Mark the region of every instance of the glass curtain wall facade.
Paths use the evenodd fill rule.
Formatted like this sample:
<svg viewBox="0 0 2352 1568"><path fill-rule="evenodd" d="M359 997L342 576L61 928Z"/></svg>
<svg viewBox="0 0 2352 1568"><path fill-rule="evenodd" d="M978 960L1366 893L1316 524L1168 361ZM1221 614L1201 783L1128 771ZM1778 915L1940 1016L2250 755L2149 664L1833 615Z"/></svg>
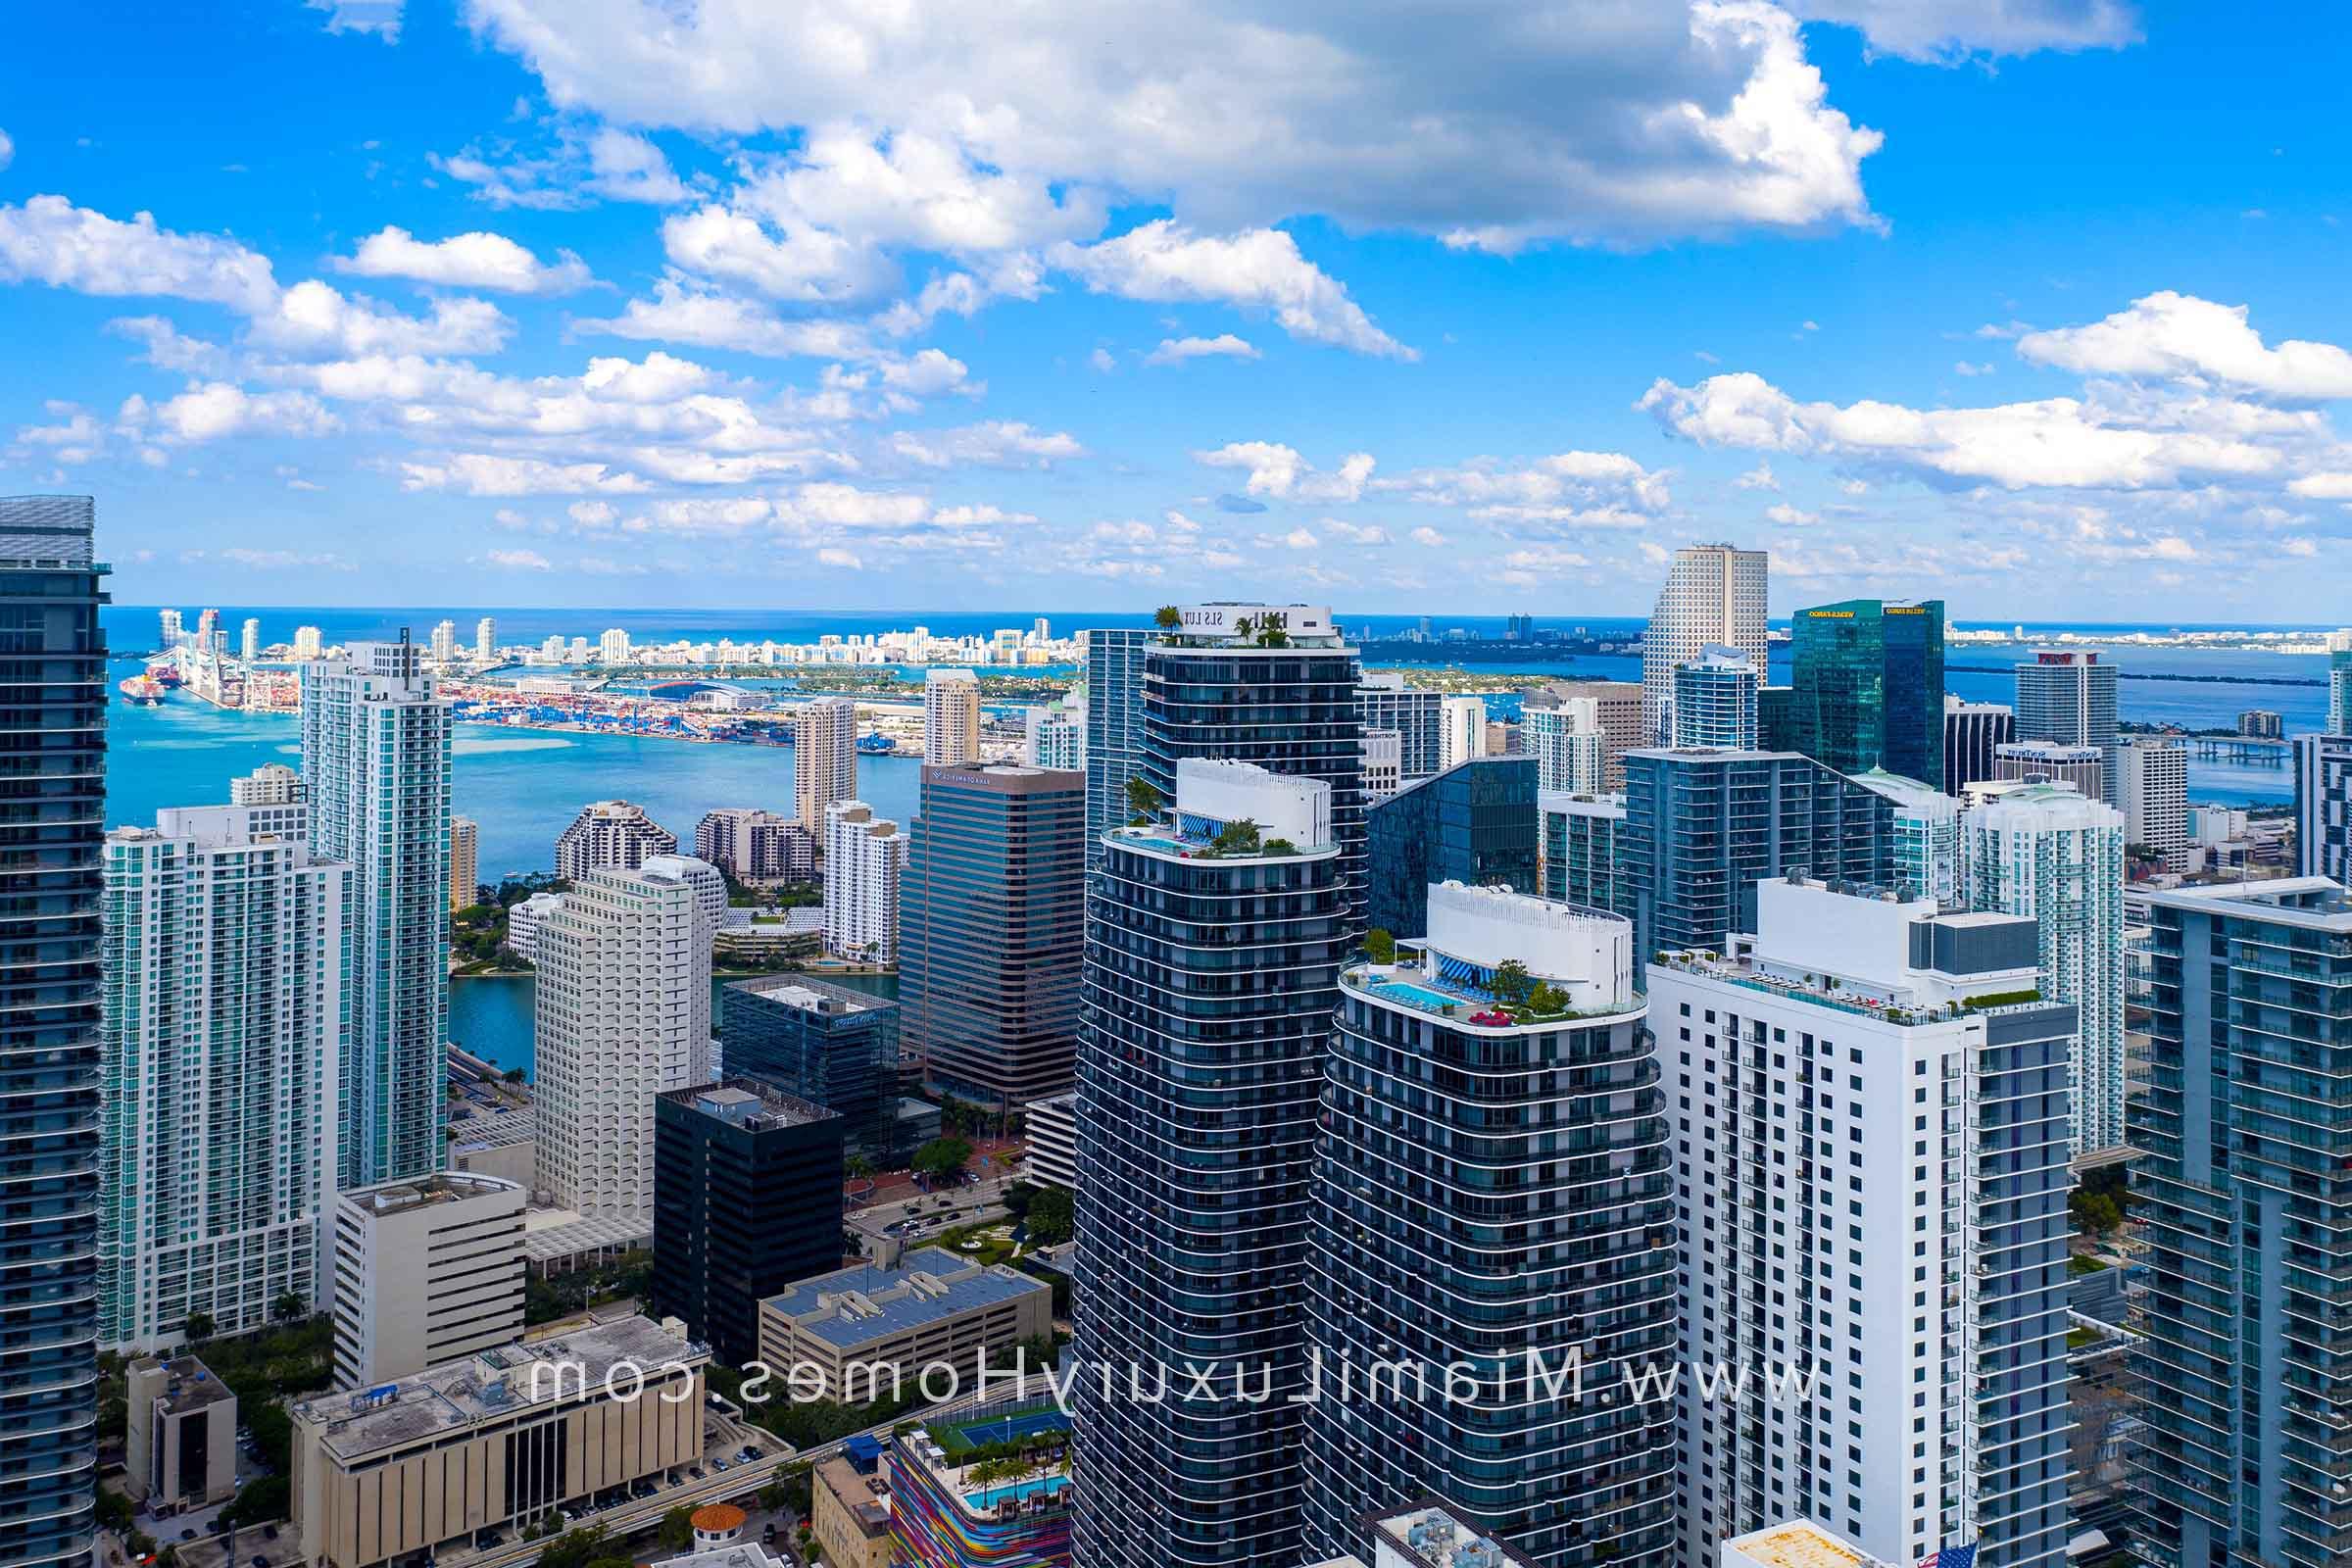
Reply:
<svg viewBox="0 0 2352 1568"><path fill-rule="evenodd" d="M2133 1343L2132 1369L2142 1382L2142 1439L2132 1455L2139 1558L2169 1568L2338 1568L2352 1549L2352 905L2341 886L2315 877L2270 883L2150 892L2151 1058L2147 1088L2130 1103L2130 1144L2143 1152L2132 1175L2149 1273L2145 1330Z"/></svg>
<svg viewBox="0 0 2352 1568"><path fill-rule="evenodd" d="M1367 812L1368 926L1410 936L1426 930L1428 887L1453 879L1474 886L1501 885L1523 893L1537 892L1541 847L1537 798L1537 763L1531 756L1475 759L1406 788Z"/></svg>
<svg viewBox="0 0 2352 1568"><path fill-rule="evenodd" d="M1099 860L1102 835L1129 819L1127 781L1141 774L1143 663L1145 647L1160 634L1151 629L1109 628L1085 631L1086 659L1085 759L1086 790L1085 866L1091 870Z"/></svg>
<svg viewBox="0 0 2352 1568"><path fill-rule="evenodd" d="M721 994L718 1022L723 1065L729 1076L754 1079L778 1092L822 1105L841 1115L849 1142L878 1156L889 1147L902 1011L896 1002L805 975L793 974L730 981Z"/></svg>
<svg viewBox="0 0 2352 1568"><path fill-rule="evenodd" d="M899 953L903 1037L923 1059L927 1083L1000 1111L1066 1091L1072 1084L1083 909L1085 775L1024 766L924 767L921 802L901 885Z"/></svg>
<svg viewBox="0 0 2352 1568"><path fill-rule="evenodd" d="M0 822L0 948L9 956L0 1021L0 1197L9 1222L0 1228L0 1565L91 1563L98 1385L96 1301L100 1140L100 978L106 654L99 614L107 566L93 560L94 503L87 497L0 497L0 686L19 720L0 732L0 760L10 786Z"/></svg>
<svg viewBox="0 0 2352 1568"><path fill-rule="evenodd" d="M1314 1195L1308 1311L1321 1396L1305 1409L1307 1560L1370 1548L1358 1522L1403 1498L1433 1497L1546 1568L1666 1564L1675 1548L1678 1494L1675 1411L1671 1396L1634 1400L1549 1396L1542 1380L1577 1363L1587 1388L1623 1390L1629 1371L1672 1362L1678 1337L1673 1173L1658 1064L1640 1002L1577 998L1572 1017L1520 1023L1493 1008L1463 1020L1419 998L1420 967L1361 964L1346 974L1331 1060ZM1517 918L1554 939L1560 926L1613 927L1616 952L1631 954L1625 922L1521 898ZM1492 980L1492 962L1465 967L1450 956L1441 966L1467 999ZM1446 1382L1465 1368L1473 1390Z"/></svg>
<svg viewBox="0 0 2352 1568"><path fill-rule="evenodd" d="M1162 802L1174 801L1176 764L1184 759L1231 760L1252 763L1277 773L1324 780L1331 786L1331 812L1351 921L1360 930L1365 922L1365 836L1357 651L1333 639L1306 646L1264 647L1217 638L1182 639L1152 644L1145 650L1142 775L1157 789Z"/></svg>
<svg viewBox="0 0 2352 1568"><path fill-rule="evenodd" d="M1168 832L1131 828L1112 834L1090 888L1079 1054L1076 1342L1079 1446L1073 1547L1085 1568L1296 1568L1301 1560L1298 1394L1305 1376L1303 1305L1308 1193L1338 967L1352 931L1340 854L1330 846L1282 857L1201 858ZM1215 1393L1200 1396L1187 1373L1211 1368Z"/></svg>
<svg viewBox="0 0 2352 1568"><path fill-rule="evenodd" d="M1620 835L1626 814L1622 796L1582 796L1543 792L1539 797L1542 830L1541 893L1545 899L1587 908L1620 910Z"/></svg>
<svg viewBox="0 0 2352 1568"><path fill-rule="evenodd" d="M1944 775L1944 607L1940 601L1914 603L1854 600L1798 612L1792 620L1792 709L1797 734L1791 748L1827 766L1848 774L1877 768L1923 781L1940 781Z"/></svg>

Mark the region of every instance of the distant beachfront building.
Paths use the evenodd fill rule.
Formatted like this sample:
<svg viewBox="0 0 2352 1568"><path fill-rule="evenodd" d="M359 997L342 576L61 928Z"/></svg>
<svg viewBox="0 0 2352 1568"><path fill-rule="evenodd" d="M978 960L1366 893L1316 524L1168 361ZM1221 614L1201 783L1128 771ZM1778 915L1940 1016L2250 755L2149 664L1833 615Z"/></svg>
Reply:
<svg viewBox="0 0 2352 1568"><path fill-rule="evenodd" d="M496 636L496 623L493 617L483 616L478 619L475 630L474 656L477 662L484 664L495 663L497 651Z"/></svg>
<svg viewBox="0 0 2352 1568"><path fill-rule="evenodd" d="M101 1036L106 1086L98 1255L100 1342L123 1352L148 1352L181 1343L191 1314L209 1318L223 1335L258 1331L277 1320L279 1298L290 1296L315 1311L328 1296L318 1231L338 1179L340 1052L350 1025L349 865L313 862L299 824L281 833L274 819L288 808L221 806L162 810L153 829L121 828L106 838L103 918L108 950Z"/></svg>
<svg viewBox="0 0 2352 1568"><path fill-rule="evenodd" d="M454 620L445 618L434 625L430 635L430 656L436 664L446 665L454 661L456 646L456 626Z"/></svg>
<svg viewBox="0 0 2352 1568"><path fill-rule="evenodd" d="M312 661L319 659L322 653L322 640L320 627L304 625L296 627L291 648L295 661Z"/></svg>
<svg viewBox="0 0 2352 1568"><path fill-rule="evenodd" d="M564 881L577 881L593 870L609 868L631 869L641 866L648 856L676 853L678 846L675 836L652 821L642 807L623 800L600 801L585 807L558 838L555 848L555 874Z"/></svg>
<svg viewBox="0 0 2352 1568"><path fill-rule="evenodd" d="M852 800L832 803L827 808L825 823L825 950L828 956L885 966L896 963L898 951L900 883L906 863L908 841L894 820L878 817L865 803Z"/></svg>
<svg viewBox="0 0 2352 1568"><path fill-rule="evenodd" d="M282 763L264 763L251 774L232 778L229 785L230 804L240 806L286 805L303 803L306 799L299 771Z"/></svg>
<svg viewBox="0 0 2352 1568"><path fill-rule="evenodd" d="M721 868L740 882L776 881L808 882L816 877L817 838L795 820L760 808L717 808L706 814L696 828L695 857Z"/></svg>
<svg viewBox="0 0 2352 1568"><path fill-rule="evenodd" d="M600 662L609 667L628 664L631 661L632 651L631 638L625 629L612 627L601 634L598 645L598 658Z"/></svg>
<svg viewBox="0 0 2352 1568"><path fill-rule="evenodd" d="M924 693L924 762L938 766L962 766L978 760L980 718L980 693L976 672L967 668L934 668L927 671Z"/></svg>
<svg viewBox="0 0 2352 1568"><path fill-rule="evenodd" d="M857 705L845 698L821 698L802 706L793 718L795 809L798 822L807 831L821 838L825 832L828 808L856 798Z"/></svg>
<svg viewBox="0 0 2352 1568"><path fill-rule="evenodd" d="M345 1117L339 1145L342 1187L355 1187L435 1171L444 1158L451 760L451 716L413 643L353 644L340 659L307 663L302 670L302 771L314 860L345 862L354 868L352 1023L338 1076Z"/></svg>

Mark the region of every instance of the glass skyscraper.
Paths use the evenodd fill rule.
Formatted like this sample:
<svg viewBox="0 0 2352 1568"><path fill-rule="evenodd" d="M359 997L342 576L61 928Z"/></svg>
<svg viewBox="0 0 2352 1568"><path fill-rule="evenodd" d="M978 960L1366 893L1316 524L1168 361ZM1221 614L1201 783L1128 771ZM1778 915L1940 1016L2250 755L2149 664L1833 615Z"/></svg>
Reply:
<svg viewBox="0 0 2352 1568"><path fill-rule="evenodd" d="M1086 672L1085 743L1086 802L1085 866L1091 870L1099 861L1102 834L1129 820L1128 781L1141 775L1144 649L1160 634L1149 628L1099 628L1085 631Z"/></svg>
<svg viewBox="0 0 2352 1568"><path fill-rule="evenodd" d="M1450 880L1475 886L1501 885L1526 894L1538 891L1540 849L1536 758L1523 756L1473 759L1407 786L1367 812L1368 925L1400 936L1418 935L1426 929L1429 886Z"/></svg>
<svg viewBox="0 0 2352 1568"><path fill-rule="evenodd" d="M1673 673L1673 747L1690 749L1755 750L1759 747L1758 670L1740 650L1710 645L1696 658L1677 666Z"/></svg>
<svg viewBox="0 0 2352 1568"><path fill-rule="evenodd" d="M2150 892L2151 1058L2147 1088L2130 1103L2130 1144L2143 1154L2132 1174L2148 1276L2144 1330L2132 1340L2144 1431L2132 1456L2140 1520L2132 1545L2143 1561L2180 1568L2338 1568L2352 1549L2352 1383L2345 1370L2352 1331L2352 897L2332 881L2304 879Z"/></svg>
<svg viewBox="0 0 2352 1568"><path fill-rule="evenodd" d="M97 1410L96 1310L100 1133L100 987L106 654L99 614L107 566L93 559L94 502L85 496L0 497L0 679L16 718L0 735L11 803L0 825L0 944L9 957L0 1028L0 1196L8 1221L0 1227L0 1564L83 1567L91 1562Z"/></svg>
<svg viewBox="0 0 2352 1568"><path fill-rule="evenodd" d="M1281 774L1320 779L1331 785L1330 810L1353 921L1361 927L1365 896L1365 837L1358 655L1340 638L1327 611L1318 607L1219 604L1183 608L1183 624L1144 650L1141 775L1156 788L1163 802L1174 800L1177 765L1186 758L1248 761Z"/></svg>
<svg viewBox="0 0 2352 1568"><path fill-rule="evenodd" d="M1319 1389L1304 1410L1307 1559L1368 1549L1359 1520L1401 1499L1439 1498L1453 1515L1498 1535L1544 1568L1663 1563L1674 1547L1678 1493L1674 1400L1661 1385L1650 1397L1617 1398L1632 1372L1672 1362L1678 1336L1673 1166L1655 1046L1634 988L1631 928L1622 918L1455 882L1428 890L1428 936L1400 946L1395 964L1361 964L1345 971L1313 1194L1308 1313ZM1496 970L1515 960L1547 989L1523 1006L1495 993ZM1562 1393L1572 1367L1581 1387L1613 1395L1584 1398Z"/></svg>
<svg viewBox="0 0 2352 1568"><path fill-rule="evenodd" d="M1924 782L1940 782L1944 775L1944 606L1939 600L1915 603L1852 600L1798 612L1792 619L1790 711L1795 731L1792 748L1833 769L1851 774L1877 767Z"/></svg>
<svg viewBox="0 0 2352 1568"><path fill-rule="evenodd" d="M305 663L301 674L302 772L309 804L313 858L353 866L352 1018L339 1070L344 1119L340 1143L341 1188L372 1185L437 1170L444 1158L452 721L415 644L399 642L354 644L342 659Z"/></svg>
<svg viewBox="0 0 2352 1568"><path fill-rule="evenodd" d="M721 994L718 1022L723 1065L730 1077L753 1078L779 1092L826 1106L842 1117L849 1142L878 1158L888 1148L895 1096L887 1092L896 1075L902 1010L898 1002L806 975L790 974L731 981Z"/></svg>
<svg viewBox="0 0 2352 1568"><path fill-rule="evenodd" d="M1803 871L1829 880L1885 884L1891 868L1891 802L1857 783L1799 755L1757 752L1686 752L1653 750L1627 754L1626 818L1621 832L1617 912L1634 920L1640 952L1723 948L1741 926L1743 902L1758 880Z"/></svg>
<svg viewBox="0 0 2352 1568"><path fill-rule="evenodd" d="M899 958L904 1040L924 1061L925 1080L943 1091L1002 1110L1068 1091L1072 1083L1083 913L1085 777L1077 772L1002 764L923 767L920 808L901 883Z"/></svg>
<svg viewBox="0 0 2352 1568"><path fill-rule="evenodd" d="M1206 799L1179 784L1170 825L1114 829L1090 884L1078 1063L1075 1344L1078 1432L1074 1548L1085 1568L1296 1568L1300 1561L1299 1394L1305 1375L1303 1301L1308 1197L1339 963L1352 937L1340 849L1331 842L1329 787L1240 767L1213 781ZM1247 818L1259 832L1219 849L1218 832ZM1183 778L1216 764L1184 763Z"/></svg>
<svg viewBox="0 0 2352 1568"><path fill-rule="evenodd" d="M1620 837L1626 813L1622 795L1591 796L1545 791L1538 793L1541 830L1541 894L1547 900L1599 910L1620 910Z"/></svg>

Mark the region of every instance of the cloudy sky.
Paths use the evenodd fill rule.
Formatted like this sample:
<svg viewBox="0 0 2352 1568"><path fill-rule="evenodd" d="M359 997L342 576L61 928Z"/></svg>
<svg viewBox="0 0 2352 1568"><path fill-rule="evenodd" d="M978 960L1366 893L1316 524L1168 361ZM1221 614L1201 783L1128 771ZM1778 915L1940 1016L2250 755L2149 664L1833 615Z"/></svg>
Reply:
<svg viewBox="0 0 2352 1568"><path fill-rule="evenodd" d="M2342 621L2352 615L2352 254L2340 76L2352 29L2337 6L2042 0L307 0L162 7L101 0L12 17L0 110L0 489L94 492L123 602L1101 609L1212 594L1311 596L1349 611L1642 612L1672 546L1720 538L1772 550L1774 612L1848 593L1943 594L1963 618Z"/></svg>

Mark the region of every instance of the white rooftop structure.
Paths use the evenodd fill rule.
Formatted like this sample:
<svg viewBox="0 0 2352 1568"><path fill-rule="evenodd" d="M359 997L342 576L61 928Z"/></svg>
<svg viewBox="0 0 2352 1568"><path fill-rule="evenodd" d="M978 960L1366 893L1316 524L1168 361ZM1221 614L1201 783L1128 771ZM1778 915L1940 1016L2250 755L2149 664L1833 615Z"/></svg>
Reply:
<svg viewBox="0 0 2352 1568"><path fill-rule="evenodd" d="M1264 840L1287 839L1301 850L1334 844L1331 814L1331 792L1328 782L1275 773L1252 763L1227 760L1182 759L1177 765L1175 809L1190 831L1195 821L1214 827L1244 820L1255 822Z"/></svg>
<svg viewBox="0 0 2352 1568"><path fill-rule="evenodd" d="M1447 958L1481 971L1489 971L1515 959L1536 979L1566 988L1577 1007L1584 1008L1629 1000L1634 995L1632 923L1614 914L1579 907L1499 887L1475 887L1449 880L1429 887L1428 928L1422 947L1442 971Z"/></svg>

